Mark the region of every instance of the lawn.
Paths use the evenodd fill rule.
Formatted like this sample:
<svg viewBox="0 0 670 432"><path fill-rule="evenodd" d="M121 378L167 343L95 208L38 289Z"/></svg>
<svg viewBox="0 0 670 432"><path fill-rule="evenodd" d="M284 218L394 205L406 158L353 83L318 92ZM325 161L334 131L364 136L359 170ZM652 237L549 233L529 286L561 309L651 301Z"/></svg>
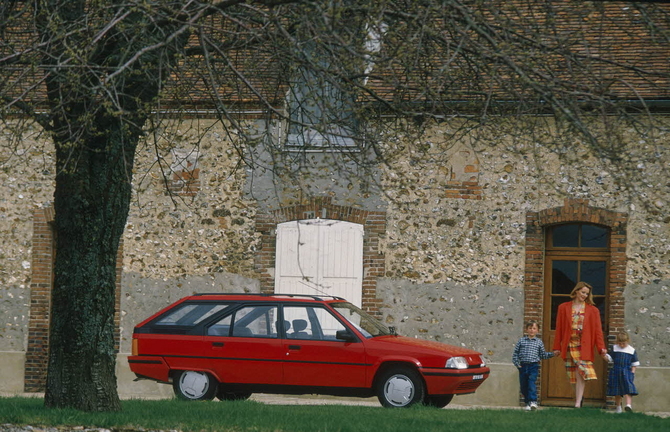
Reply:
<svg viewBox="0 0 670 432"><path fill-rule="evenodd" d="M509 432L532 431L595 431L620 432L642 431L649 432L670 430L670 420L638 413L615 414L592 408L574 409L545 408L531 413L516 409L437 409L420 406L404 409L386 409L379 407L335 405L269 405L254 401L216 402L184 402L176 400L127 400L122 402L123 411L116 413L87 413L74 410L49 410L44 408L42 398L0 398L0 424L30 425L38 427L57 426L66 429L80 426L116 430L156 430L192 432L206 431L231 432L338 432L479 431Z"/></svg>

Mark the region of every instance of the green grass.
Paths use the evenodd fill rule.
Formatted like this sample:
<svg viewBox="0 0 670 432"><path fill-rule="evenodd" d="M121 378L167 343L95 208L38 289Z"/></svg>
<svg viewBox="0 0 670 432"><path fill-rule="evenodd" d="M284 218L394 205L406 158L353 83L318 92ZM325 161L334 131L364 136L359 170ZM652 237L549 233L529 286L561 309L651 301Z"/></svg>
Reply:
<svg viewBox="0 0 670 432"><path fill-rule="evenodd" d="M118 430L180 430L186 432L214 431L223 432L371 432L492 431L496 432L545 431L561 431L572 432L576 430L595 432L670 431L670 420L638 413L612 414L599 409L584 408L579 410L569 409L547 408L534 412L527 412L515 409L436 409L420 406L407 409L385 409L380 407L333 405L268 405L253 401L219 402L183 402L175 400L122 400L123 411L115 413L89 413L68 409L45 409L41 398L0 398L0 424L72 427L80 426Z"/></svg>

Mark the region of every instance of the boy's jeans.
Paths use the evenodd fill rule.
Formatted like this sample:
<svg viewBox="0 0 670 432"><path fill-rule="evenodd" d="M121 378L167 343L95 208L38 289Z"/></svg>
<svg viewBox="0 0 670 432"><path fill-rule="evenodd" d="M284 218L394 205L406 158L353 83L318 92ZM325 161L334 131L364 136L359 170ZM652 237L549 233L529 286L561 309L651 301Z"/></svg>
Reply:
<svg viewBox="0 0 670 432"><path fill-rule="evenodd" d="M526 404L537 401L536 381L538 376L539 368L539 363L521 363L519 370L520 390L524 397Z"/></svg>

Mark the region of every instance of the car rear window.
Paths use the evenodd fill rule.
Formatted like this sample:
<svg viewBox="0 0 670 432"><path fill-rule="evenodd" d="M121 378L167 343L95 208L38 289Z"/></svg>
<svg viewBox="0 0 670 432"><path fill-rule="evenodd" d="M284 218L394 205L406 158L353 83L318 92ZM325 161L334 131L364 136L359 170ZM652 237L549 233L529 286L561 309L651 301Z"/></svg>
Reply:
<svg viewBox="0 0 670 432"><path fill-rule="evenodd" d="M184 303L176 307L157 319L153 325L168 326L194 326L216 313L225 309L231 304L213 303Z"/></svg>

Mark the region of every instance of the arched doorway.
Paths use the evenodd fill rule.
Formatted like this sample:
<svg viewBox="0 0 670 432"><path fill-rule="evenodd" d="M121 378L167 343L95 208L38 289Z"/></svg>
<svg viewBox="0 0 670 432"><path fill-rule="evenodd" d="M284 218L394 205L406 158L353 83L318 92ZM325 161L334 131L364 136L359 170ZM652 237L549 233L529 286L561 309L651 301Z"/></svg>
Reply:
<svg viewBox="0 0 670 432"><path fill-rule="evenodd" d="M626 282L626 270L627 214L590 206L587 199L566 199L563 206L545 209L538 212L528 212L526 216L526 253L524 287L524 314L523 321L536 320L540 326L545 347L551 348L553 333L552 319L558 304L566 300L574 286L573 282L581 278L594 285L598 285L596 298L599 303L606 337L624 329L624 298L623 293ZM568 406L573 402L574 392L567 379L562 359L551 359L542 363L538 385L538 392L542 405ZM606 379L602 370L598 372L598 384L590 383L587 387L586 402L601 405L605 403L604 393L591 393L601 391Z"/></svg>
<svg viewBox="0 0 670 432"><path fill-rule="evenodd" d="M570 300L570 293L578 281L588 282L593 288L594 301L600 312L604 334L608 334L608 307L609 291L608 276L610 264L610 230L605 227L583 223L554 225L547 229L545 247L545 272L544 319L543 340L548 342L547 347L553 346L557 309L560 304ZM542 398L545 404L568 405L574 400L573 390L566 377L566 370L562 361L545 362L545 371L543 375ZM599 379L596 383L587 385L584 397L585 404L592 403L601 403L605 398L605 379ZM607 366L600 356L596 356L594 362L597 375L602 378L606 377Z"/></svg>
<svg viewBox="0 0 670 432"><path fill-rule="evenodd" d="M385 274L385 259L380 250L380 238L386 233L386 213L382 211L372 211L346 206L332 204L332 197L320 197L311 199L307 203L288 207L284 207L268 212L259 212L256 216L256 230L260 238L259 251L255 257L256 271L259 277L261 292L271 293L275 291L275 279L277 271L277 233L279 225L286 222L314 219L318 217L323 220L350 222L363 227L362 244L362 293L361 308L374 315L378 315L381 302L376 293L377 279Z"/></svg>

